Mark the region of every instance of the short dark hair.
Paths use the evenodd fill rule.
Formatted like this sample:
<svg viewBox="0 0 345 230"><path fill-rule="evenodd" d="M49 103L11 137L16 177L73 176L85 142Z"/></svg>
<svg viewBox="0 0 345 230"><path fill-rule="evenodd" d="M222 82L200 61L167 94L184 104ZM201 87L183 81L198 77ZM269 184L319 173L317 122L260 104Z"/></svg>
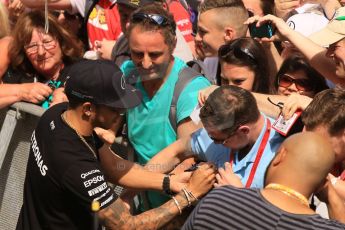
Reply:
<svg viewBox="0 0 345 230"><path fill-rule="evenodd" d="M176 41L176 23L172 14L166 10L162 7L162 4L158 3L153 3L144 6L140 8L133 12L131 17L131 21L128 30L128 36L131 36L131 32L133 28L139 25L143 28L144 31L154 31L161 30L166 44L168 45L171 51L172 52L175 47ZM134 22L132 19L133 19L133 15L137 13L150 14L156 14L162 16L166 18L168 22L167 25L158 25L154 23L150 20L149 19L145 19L139 22Z"/></svg>
<svg viewBox="0 0 345 230"><path fill-rule="evenodd" d="M200 112L200 118L204 126L209 126L214 127L220 131L228 133L232 133L238 126L247 124L255 122L259 119L260 115L256 101L253 95L248 91L239 87L227 85L228 86L221 86L214 91L208 98L205 103Z"/></svg>
<svg viewBox="0 0 345 230"><path fill-rule="evenodd" d="M261 44L257 41L251 38L247 37L245 38L239 38L232 41L228 44L221 46L219 50L218 55L220 62L224 62L235 65L248 68L254 72L255 76L253 87L252 91L260 93L274 93L275 91L271 83L269 75L268 62L267 58L265 54L265 50ZM228 54L222 56L222 49L229 50ZM235 51L241 52L239 53Z"/></svg>
<svg viewBox="0 0 345 230"><path fill-rule="evenodd" d="M275 82L275 86L278 90L279 84L279 78L283 75L289 72L294 72L300 70L304 71L307 77L312 85L313 90L312 90L315 94L329 88L326 83L326 81L324 77L312 67L306 59L305 57L300 54L293 54L286 59L285 59L276 76L277 76Z"/></svg>
<svg viewBox="0 0 345 230"><path fill-rule="evenodd" d="M335 135L344 130L345 128L345 89L338 87L334 88L325 90L317 94L309 105L304 111L302 115L302 120L305 126L308 131L312 131L318 127L322 126L326 127L330 135Z"/></svg>

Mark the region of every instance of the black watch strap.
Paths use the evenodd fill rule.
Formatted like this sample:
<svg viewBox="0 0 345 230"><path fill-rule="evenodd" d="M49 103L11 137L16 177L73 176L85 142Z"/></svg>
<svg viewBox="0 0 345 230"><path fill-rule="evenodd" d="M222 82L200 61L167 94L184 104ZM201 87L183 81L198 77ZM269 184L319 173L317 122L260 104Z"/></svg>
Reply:
<svg viewBox="0 0 345 230"><path fill-rule="evenodd" d="M168 195L173 195L173 193L170 189L170 176L171 176L170 174L166 174L163 179L163 185L162 185L164 193L166 193Z"/></svg>

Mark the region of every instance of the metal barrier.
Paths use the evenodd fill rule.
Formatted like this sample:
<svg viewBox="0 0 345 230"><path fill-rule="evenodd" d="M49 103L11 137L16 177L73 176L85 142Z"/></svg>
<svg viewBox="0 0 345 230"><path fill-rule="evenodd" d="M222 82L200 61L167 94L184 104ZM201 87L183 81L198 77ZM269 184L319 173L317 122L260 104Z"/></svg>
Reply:
<svg viewBox="0 0 345 230"><path fill-rule="evenodd" d="M0 120L2 123L2 127L0 133L0 229L8 230L15 229L23 198L23 187L26 171L27 161L29 153L30 143L30 137L40 117L45 111L42 107L33 104L22 102L14 103L7 111L3 109L0 113Z"/></svg>

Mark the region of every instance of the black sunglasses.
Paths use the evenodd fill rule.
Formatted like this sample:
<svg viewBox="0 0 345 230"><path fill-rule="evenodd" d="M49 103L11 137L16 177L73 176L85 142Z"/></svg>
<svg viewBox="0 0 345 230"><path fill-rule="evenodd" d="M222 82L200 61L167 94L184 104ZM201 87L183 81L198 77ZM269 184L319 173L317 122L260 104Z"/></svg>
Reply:
<svg viewBox="0 0 345 230"><path fill-rule="evenodd" d="M240 128L241 125L237 125L230 133L228 133L226 138L220 139L219 139L209 136L212 141L217 144L224 144L222 145L226 144L227 140L231 137L235 135L236 131Z"/></svg>
<svg viewBox="0 0 345 230"><path fill-rule="evenodd" d="M233 44L225 44L220 47L218 51L218 56L223 59L225 59L229 57L230 55L234 55L236 58L241 59L248 59L253 62L256 63L257 63L255 58L253 54L246 48L243 48L235 46L235 48Z"/></svg>

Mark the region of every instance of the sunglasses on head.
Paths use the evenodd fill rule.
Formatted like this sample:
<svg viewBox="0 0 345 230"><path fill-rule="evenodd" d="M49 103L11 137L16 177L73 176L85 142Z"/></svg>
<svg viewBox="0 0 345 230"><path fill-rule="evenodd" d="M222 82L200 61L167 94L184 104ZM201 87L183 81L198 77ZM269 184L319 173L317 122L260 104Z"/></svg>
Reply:
<svg viewBox="0 0 345 230"><path fill-rule="evenodd" d="M161 26L163 26L170 25L169 21L166 17L156 14L137 13L136 13L132 15L132 17L131 21L135 23L137 22L141 22L145 20L147 20L154 24Z"/></svg>
<svg viewBox="0 0 345 230"><path fill-rule="evenodd" d="M278 85L281 87L287 88L293 84L295 84L296 88L300 91L309 91L313 90L313 86L311 81L307 79L295 79L291 77L291 76L287 74L283 74L279 79Z"/></svg>
<svg viewBox="0 0 345 230"><path fill-rule="evenodd" d="M175 31L176 29L174 25L175 24L170 23L169 19L161 15L157 14L153 14L141 13L140 12L132 15L131 20L132 23L137 23L142 22L145 20L146 20L155 25L166 27L164 26L171 26L173 34L175 35Z"/></svg>
<svg viewBox="0 0 345 230"><path fill-rule="evenodd" d="M224 59L226 59L232 52L234 56L239 59L248 59L255 63L256 63L256 60L254 56L247 48L235 47L233 45L225 44L220 47L218 51L218 56Z"/></svg>

